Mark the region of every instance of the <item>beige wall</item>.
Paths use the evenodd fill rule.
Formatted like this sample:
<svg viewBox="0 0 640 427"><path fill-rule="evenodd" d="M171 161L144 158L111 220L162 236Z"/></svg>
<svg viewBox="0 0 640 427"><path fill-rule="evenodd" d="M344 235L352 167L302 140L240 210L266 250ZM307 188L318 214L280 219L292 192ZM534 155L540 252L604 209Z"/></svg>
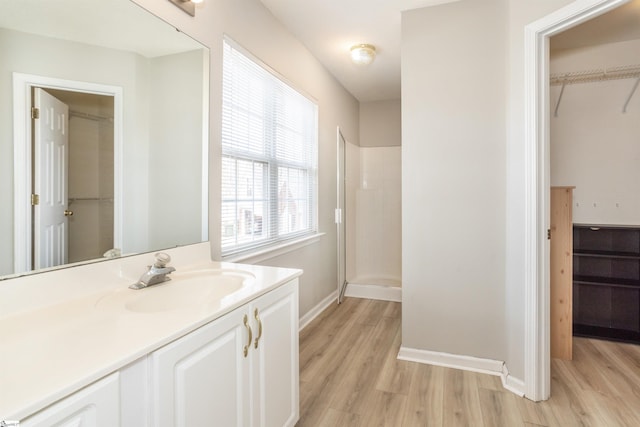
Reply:
<svg viewBox="0 0 640 427"><path fill-rule="evenodd" d="M220 131L221 109L222 41L224 33L286 78L292 85L315 99L319 107L319 188L318 192L319 208L319 229L326 234L317 242L290 253L262 262L269 265L302 268L305 272L300 282L300 316L304 314L337 289L336 236L334 217L336 194L336 127L340 127L346 139L356 145L359 140L358 117L358 103L284 27L257 0L223 0L208 2L196 6L196 18L189 17L169 2L158 2L154 0L135 0L139 3L181 30L199 40L211 49L210 177L210 239L214 258L219 258L220 250L219 210L220 190Z"/></svg>
<svg viewBox="0 0 640 427"><path fill-rule="evenodd" d="M524 27L567 4L570 0L463 0L457 3L403 12L402 54L403 211L403 346L503 360L514 378L524 379L524 226L525 222L524 183Z"/></svg>
<svg viewBox="0 0 640 427"><path fill-rule="evenodd" d="M150 95L149 112L149 132L153 147L149 154L150 167L149 174L149 209L151 214L148 221L149 233L149 248L164 248L201 241L202 204L208 202L202 199L202 131L203 121L202 110L203 90L206 86L202 78L203 62L208 59L201 49L189 52L163 56L151 59L150 82L154 89ZM173 175L167 180L167 171L178 170L183 172Z"/></svg>
<svg viewBox="0 0 640 427"><path fill-rule="evenodd" d="M638 142L640 134L640 95L636 94L630 101L627 112L623 114L623 107L635 82L632 78L566 86L559 107L557 117L551 116L551 185L575 185L574 195L573 218L575 223L636 225L640 224L640 146ZM551 73L564 73L638 64L640 60L640 40L629 41L561 51L552 53ZM561 90L561 86L551 86L551 111L553 112Z"/></svg>
<svg viewBox="0 0 640 427"><path fill-rule="evenodd" d="M403 263L403 347L503 360L506 354L504 277L505 241L505 128L507 4L502 0L465 1L402 13L402 101Z"/></svg>
<svg viewBox="0 0 640 427"><path fill-rule="evenodd" d="M375 147L397 146L401 145L401 101L399 100L390 100L366 102L360 104L360 146Z"/></svg>

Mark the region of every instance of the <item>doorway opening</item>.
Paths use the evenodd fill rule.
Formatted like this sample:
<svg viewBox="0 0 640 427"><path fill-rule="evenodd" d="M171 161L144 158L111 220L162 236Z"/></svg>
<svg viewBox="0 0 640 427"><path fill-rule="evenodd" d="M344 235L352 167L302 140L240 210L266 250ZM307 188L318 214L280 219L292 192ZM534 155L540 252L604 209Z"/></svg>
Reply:
<svg viewBox="0 0 640 427"><path fill-rule="evenodd" d="M14 73L14 113L15 215L14 228L15 236L27 236L23 239L14 239L15 265L16 273L109 256L116 256L121 243L121 181L120 177L122 144L121 130L122 88Z"/></svg>
<svg viewBox="0 0 640 427"><path fill-rule="evenodd" d="M550 247L547 235L550 225L550 140L549 41L550 37L596 17L625 4L629 0L590 0L582 2L573 3L525 27L525 152L526 158L525 181L525 255L525 395L533 400L547 400L550 394L550 351L549 344L550 306L550 278L549 269Z"/></svg>
<svg viewBox="0 0 640 427"><path fill-rule="evenodd" d="M73 263L102 257L109 250L115 248L114 241L114 172L113 163L114 155L113 96L109 96L52 89L44 90L69 106L68 121L69 139L67 177L68 189L67 193L68 229L67 237L68 247L67 258L63 263ZM34 149L34 159L39 154ZM34 168L34 177L39 172ZM34 194L38 193L34 186Z"/></svg>
<svg viewBox="0 0 640 427"><path fill-rule="evenodd" d="M338 301L341 303L343 296L401 302L401 279L401 146L358 146L347 141L338 128L337 141L337 199L336 220L338 236Z"/></svg>

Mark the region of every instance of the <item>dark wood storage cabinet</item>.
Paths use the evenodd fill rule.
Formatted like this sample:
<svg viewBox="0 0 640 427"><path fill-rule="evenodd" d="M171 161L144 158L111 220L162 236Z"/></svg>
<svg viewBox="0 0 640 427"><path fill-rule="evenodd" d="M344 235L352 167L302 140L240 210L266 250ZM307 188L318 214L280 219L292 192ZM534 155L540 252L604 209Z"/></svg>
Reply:
<svg viewBox="0 0 640 427"><path fill-rule="evenodd" d="M574 335L597 337L640 343L640 227L581 225L573 226L573 329Z"/></svg>

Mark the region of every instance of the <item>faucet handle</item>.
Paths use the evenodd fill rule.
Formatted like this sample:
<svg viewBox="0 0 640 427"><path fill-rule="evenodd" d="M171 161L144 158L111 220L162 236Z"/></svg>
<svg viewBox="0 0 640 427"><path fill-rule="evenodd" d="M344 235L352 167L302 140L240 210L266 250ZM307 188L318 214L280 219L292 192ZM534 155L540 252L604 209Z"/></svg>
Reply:
<svg viewBox="0 0 640 427"><path fill-rule="evenodd" d="M159 252L155 254L156 261L153 265L157 268L164 268L171 260L171 256L166 253L163 252Z"/></svg>

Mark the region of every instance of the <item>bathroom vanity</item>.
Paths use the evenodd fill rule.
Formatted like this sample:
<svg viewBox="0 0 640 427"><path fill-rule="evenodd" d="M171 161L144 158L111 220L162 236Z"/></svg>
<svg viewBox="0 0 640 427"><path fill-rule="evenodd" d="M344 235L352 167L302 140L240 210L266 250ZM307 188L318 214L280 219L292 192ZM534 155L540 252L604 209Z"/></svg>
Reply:
<svg viewBox="0 0 640 427"><path fill-rule="evenodd" d="M153 259L153 253L7 280L0 283L0 421L19 420L21 426L194 426L205 425L244 426L294 426L298 419L298 280L301 270L210 262L208 242L169 250L176 270L171 281L140 290L127 289Z"/></svg>

